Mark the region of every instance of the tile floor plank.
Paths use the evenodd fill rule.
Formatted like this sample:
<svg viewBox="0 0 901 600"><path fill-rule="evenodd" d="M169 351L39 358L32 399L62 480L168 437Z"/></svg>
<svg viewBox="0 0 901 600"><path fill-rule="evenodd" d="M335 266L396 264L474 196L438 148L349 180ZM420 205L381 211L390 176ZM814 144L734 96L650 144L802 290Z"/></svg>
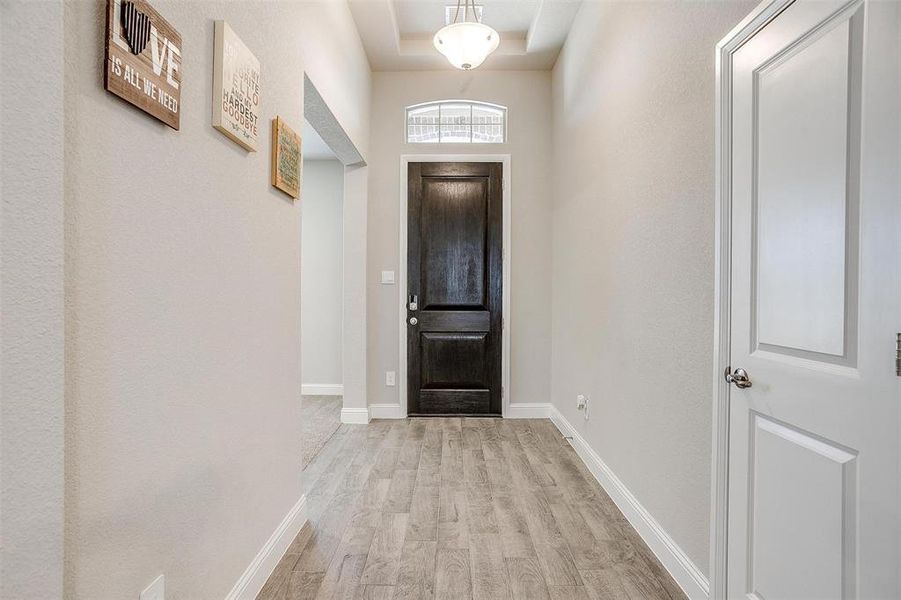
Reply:
<svg viewBox="0 0 901 600"><path fill-rule="evenodd" d="M439 507L437 529L439 548L469 549L469 529L467 520L468 506L466 492L450 487L442 487L439 491Z"/></svg>
<svg viewBox="0 0 901 600"><path fill-rule="evenodd" d="M362 587L363 590L359 600L393 600L394 586L378 585L367 585Z"/></svg>
<svg viewBox="0 0 901 600"><path fill-rule="evenodd" d="M406 541L437 541L437 534L439 503L439 488L430 486L418 486L413 490L406 536Z"/></svg>
<svg viewBox="0 0 901 600"><path fill-rule="evenodd" d="M361 580L364 585L372 584L391 585L396 585L400 557L402 552L408 515L404 513L384 513L379 527L374 534Z"/></svg>
<svg viewBox="0 0 901 600"><path fill-rule="evenodd" d="M398 470L394 471L391 482L383 508L383 512L405 513L409 513L413 490L416 482L417 471L413 470Z"/></svg>
<svg viewBox="0 0 901 600"><path fill-rule="evenodd" d="M549 594L546 582L542 574L542 570L537 560L526 558L505 558L509 582L514 600L549 600Z"/></svg>
<svg viewBox="0 0 901 600"><path fill-rule="evenodd" d="M584 584L584 588L590 600L631 600L631 599L622 584L620 576L615 569L602 569L604 570L584 571L581 573Z"/></svg>
<svg viewBox="0 0 901 600"><path fill-rule="evenodd" d="M438 549L435 564L435 600L453 600L470 599L472 592L471 583L470 558L468 549Z"/></svg>
<svg viewBox="0 0 901 600"><path fill-rule="evenodd" d="M472 576L472 600L507 600L511 598L507 577L505 561L503 553L503 545L499 535L480 534L471 536L470 555L470 560Z"/></svg>
<svg viewBox="0 0 901 600"><path fill-rule="evenodd" d="M550 600L590 600L590 599L584 587L580 586L556 586L550 585L548 588Z"/></svg>
<svg viewBox="0 0 901 600"><path fill-rule="evenodd" d="M498 496L493 499L493 506L498 524L499 533L501 538L505 558L534 558L536 555L527 524L513 496Z"/></svg>
<svg viewBox="0 0 901 600"><path fill-rule="evenodd" d="M434 596L434 589L436 566L437 542L431 541L406 541L403 548L396 586L394 592L394 600L431 600Z"/></svg>

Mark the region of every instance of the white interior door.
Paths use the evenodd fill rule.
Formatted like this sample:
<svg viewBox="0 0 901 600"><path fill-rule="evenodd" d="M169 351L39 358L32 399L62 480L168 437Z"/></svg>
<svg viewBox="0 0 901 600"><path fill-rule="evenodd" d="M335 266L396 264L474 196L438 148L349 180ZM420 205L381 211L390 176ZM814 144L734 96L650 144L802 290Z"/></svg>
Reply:
<svg viewBox="0 0 901 600"><path fill-rule="evenodd" d="M899 140L901 3L891 0L795 0L734 53L732 77L732 202L731 367L746 370L752 387L730 386L729 477L727 580L729 598L786 599L901 598L901 543L899 455L901 384L895 365L896 334L901 330L901 201Z"/></svg>

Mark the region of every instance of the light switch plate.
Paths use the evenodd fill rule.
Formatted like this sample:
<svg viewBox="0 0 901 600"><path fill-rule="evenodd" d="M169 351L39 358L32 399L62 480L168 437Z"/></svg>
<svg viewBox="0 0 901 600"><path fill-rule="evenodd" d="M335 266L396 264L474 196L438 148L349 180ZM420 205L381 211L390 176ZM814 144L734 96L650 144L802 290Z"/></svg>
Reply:
<svg viewBox="0 0 901 600"><path fill-rule="evenodd" d="M396 386L396 373L393 371L386 371L386 386Z"/></svg>
<svg viewBox="0 0 901 600"><path fill-rule="evenodd" d="M381 271L381 283L390 285L395 283L395 271Z"/></svg>
<svg viewBox="0 0 901 600"><path fill-rule="evenodd" d="M165 584L164 575L160 575L146 588L140 593L140 600L165 600Z"/></svg>

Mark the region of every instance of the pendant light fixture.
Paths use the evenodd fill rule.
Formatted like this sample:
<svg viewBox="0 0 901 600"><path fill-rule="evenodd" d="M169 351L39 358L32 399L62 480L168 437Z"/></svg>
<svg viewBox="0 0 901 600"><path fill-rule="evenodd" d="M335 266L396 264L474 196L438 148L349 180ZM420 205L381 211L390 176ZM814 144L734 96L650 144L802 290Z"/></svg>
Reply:
<svg viewBox="0 0 901 600"><path fill-rule="evenodd" d="M458 69L469 70L477 67L498 47L500 39L498 34L493 28L481 23L473 0L458 0L453 23L447 25L438 31L433 38L433 43L437 50L446 57L451 64ZM467 13L471 8L473 20L467 21ZM462 6L462 20L458 20Z"/></svg>

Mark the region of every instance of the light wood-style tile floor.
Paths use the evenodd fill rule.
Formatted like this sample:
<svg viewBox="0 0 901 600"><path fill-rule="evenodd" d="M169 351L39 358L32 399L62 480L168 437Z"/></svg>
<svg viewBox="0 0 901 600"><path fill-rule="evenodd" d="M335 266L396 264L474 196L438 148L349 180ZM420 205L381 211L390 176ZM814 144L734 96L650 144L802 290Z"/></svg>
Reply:
<svg viewBox="0 0 901 600"><path fill-rule="evenodd" d="M437 418L374 422L364 426L342 425L304 472L309 520L258 596L258 600L342 599L377 600L526 600L673 600L685 597L549 420L520 420Z"/></svg>
<svg viewBox="0 0 901 600"><path fill-rule="evenodd" d="M343 400L342 396L304 395L301 400L302 438L302 468L306 468L340 426L340 416Z"/></svg>

